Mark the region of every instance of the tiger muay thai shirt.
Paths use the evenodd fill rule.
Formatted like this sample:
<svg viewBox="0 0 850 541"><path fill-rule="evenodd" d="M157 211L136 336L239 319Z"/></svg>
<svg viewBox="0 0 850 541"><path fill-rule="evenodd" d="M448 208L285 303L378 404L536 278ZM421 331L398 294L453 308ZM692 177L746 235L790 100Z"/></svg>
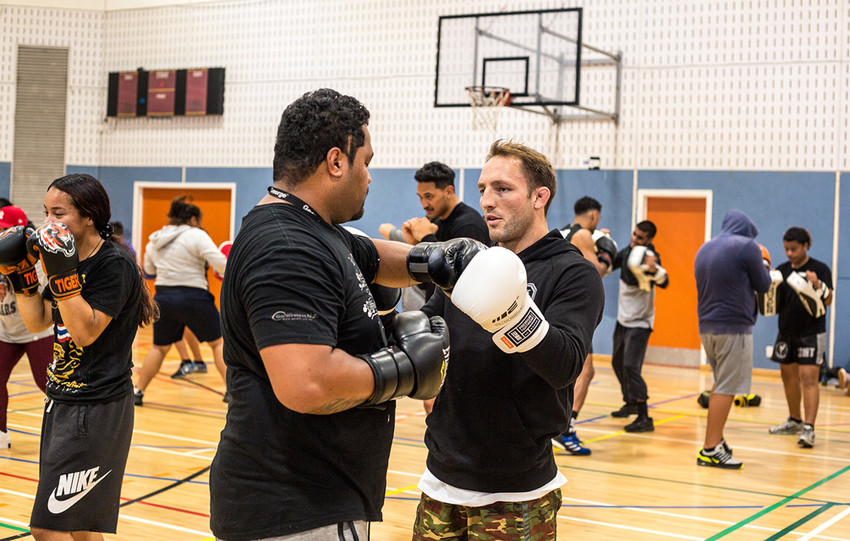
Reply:
<svg viewBox="0 0 850 541"><path fill-rule="evenodd" d="M90 345L83 347L75 342L66 328L57 304L48 287L42 295L52 303L52 315L54 323L54 360L48 367L46 395L57 402L106 402L120 397L132 391L131 373L132 365L132 346L139 324L141 309L141 287L145 287L131 255L111 242L105 241L97 253L79 263L77 270L83 285L81 295L94 308L113 318L97 339Z"/></svg>

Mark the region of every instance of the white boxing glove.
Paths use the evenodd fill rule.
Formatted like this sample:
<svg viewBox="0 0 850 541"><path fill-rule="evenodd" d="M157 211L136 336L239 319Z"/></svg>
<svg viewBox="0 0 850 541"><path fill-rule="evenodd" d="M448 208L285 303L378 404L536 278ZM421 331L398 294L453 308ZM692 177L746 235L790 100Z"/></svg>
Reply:
<svg viewBox="0 0 850 541"><path fill-rule="evenodd" d="M777 289L779 284L783 281L783 277L781 271L775 269L768 271L771 279L771 285L766 293L758 293L758 309L762 316L772 316L776 314L777 304Z"/></svg>
<svg viewBox="0 0 850 541"><path fill-rule="evenodd" d="M627 262L627 266L635 277L641 290L647 291L651 291L651 281L661 285L665 280L667 276L666 269L656 264L656 270L653 274L649 270L649 265L644 263L646 257L655 256L654 252L650 250L645 246L634 246L631 250Z"/></svg>
<svg viewBox="0 0 850 541"><path fill-rule="evenodd" d="M667 277L667 273L665 269L659 265L656 265L656 271L654 274L650 275L650 279L657 284L663 284Z"/></svg>
<svg viewBox="0 0 850 541"><path fill-rule="evenodd" d="M796 272L792 272L785 280L788 285L794 289L809 314L815 318L819 318L825 315L826 311L822 299L828 295L828 289L823 282L820 289L816 290L811 282Z"/></svg>
<svg viewBox="0 0 850 541"><path fill-rule="evenodd" d="M493 342L505 353L519 353L528 351L538 345L545 337L550 326L527 292L527 276L523 263L517 255L503 247L493 247L474 256L455 285L451 300L458 308L493 335Z"/></svg>

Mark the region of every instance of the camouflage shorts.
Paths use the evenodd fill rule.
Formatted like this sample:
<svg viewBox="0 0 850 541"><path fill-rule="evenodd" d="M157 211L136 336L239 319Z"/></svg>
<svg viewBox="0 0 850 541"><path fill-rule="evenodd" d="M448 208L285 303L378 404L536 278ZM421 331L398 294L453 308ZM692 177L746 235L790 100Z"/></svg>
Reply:
<svg viewBox="0 0 850 541"><path fill-rule="evenodd" d="M561 505L561 490L557 489L536 500L521 502L499 502L483 507L469 507L444 503L422 494L413 529L413 541L473 540L478 541L555 541L557 513Z"/></svg>

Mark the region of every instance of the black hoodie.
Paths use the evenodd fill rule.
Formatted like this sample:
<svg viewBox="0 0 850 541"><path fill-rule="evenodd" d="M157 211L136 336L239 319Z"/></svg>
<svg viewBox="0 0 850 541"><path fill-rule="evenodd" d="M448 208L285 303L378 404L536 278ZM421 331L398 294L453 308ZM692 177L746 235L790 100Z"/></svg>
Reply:
<svg viewBox="0 0 850 541"><path fill-rule="evenodd" d="M601 320L604 303L604 291L598 271L558 230L553 230L519 254L527 271L529 292L549 323L549 331L541 343L526 353L506 354L492 342L492 335L455 307L439 289L422 310L431 315L442 315L448 324L451 338L451 352L444 385L427 420L425 442L429 450L427 468L440 480L454 487L483 492L525 492L539 488L553 479L557 471L550 439L566 430L570 420L573 385L580 372L591 345L594 330Z"/></svg>

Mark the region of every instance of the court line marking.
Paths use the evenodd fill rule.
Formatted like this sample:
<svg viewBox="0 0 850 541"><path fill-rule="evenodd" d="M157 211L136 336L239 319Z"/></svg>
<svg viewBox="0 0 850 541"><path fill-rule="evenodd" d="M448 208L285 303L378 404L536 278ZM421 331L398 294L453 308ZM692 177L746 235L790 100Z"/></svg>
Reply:
<svg viewBox="0 0 850 541"><path fill-rule="evenodd" d="M388 491L385 491L385 496L389 496L405 492L409 492L411 493L418 492L418 485L412 485L407 487L389 490L391 487L387 487Z"/></svg>
<svg viewBox="0 0 850 541"><path fill-rule="evenodd" d="M633 506L621 506L588 500L563 497L561 501L571 501L592 504L605 508L609 508L626 509L644 513L694 521L698 521L728 525L734 524L732 521L689 515L680 514ZM777 532L778 528L773 528L751 524L747 524L746 528L771 532ZM837 541L843 541L843 538L822 537L822 538ZM802 535L798 532L789 532L799 535ZM837 505L829 503L825 505Z"/></svg>
<svg viewBox="0 0 850 541"><path fill-rule="evenodd" d="M219 442L218 441L214 442L206 440L202 440L194 438L190 438L156 432L140 430L134 430L134 434L138 433L139 434L152 436L156 437L160 437L166 439L170 439L187 442L203 444L209 446L217 446Z"/></svg>
<svg viewBox="0 0 850 541"><path fill-rule="evenodd" d="M152 446L136 444L131 446L133 448L158 453L202 460L206 462L210 462L211 458L204 456L199 456L191 452L180 452Z"/></svg>
<svg viewBox="0 0 850 541"><path fill-rule="evenodd" d="M850 458L797 452L791 452L739 446L735 445L734 448L759 453L771 454L804 458L809 458L840 462L843 463L850 463ZM606 433L609 437L614 435L623 434L634 438L649 439L661 441L666 441L691 444L695 446L701 446L704 441L660 436L656 434L648 435L644 433L628 433L620 431L611 434L610 430L599 428L583 427L581 430L591 432L601 432ZM601 441L604 437L597 439L586 440L586 444L592 441ZM571 455L561 452L557 455L566 457Z"/></svg>
<svg viewBox="0 0 850 541"><path fill-rule="evenodd" d="M798 541L807 541L818 535L821 532L831 526L835 523L842 519L850 513L850 507L847 509L835 516L825 522L810 532L806 535L800 538Z"/></svg>
<svg viewBox="0 0 850 541"><path fill-rule="evenodd" d="M579 522L627 530L635 532L648 533L668 537L681 539L696 540L702 541L704 537L696 537L659 531L613 523L609 523L574 517L568 517L557 514L557 518L562 520Z"/></svg>
<svg viewBox="0 0 850 541"><path fill-rule="evenodd" d="M29 532L29 524L9 518L0 518L0 524L14 530L23 531Z"/></svg>
<svg viewBox="0 0 850 541"><path fill-rule="evenodd" d="M613 437L625 434L632 434L625 430L621 430L614 433L588 440L584 443L591 443L601 441ZM660 425L668 422L680 419L686 416L683 415L680 415L672 417L656 422L654 422L654 426Z"/></svg>
<svg viewBox="0 0 850 541"><path fill-rule="evenodd" d="M765 540L766 541L777 541L789 533L797 533L792 530L813 519L824 512L835 506L835 504L829 503L824 505L779 531L775 534Z"/></svg>
<svg viewBox="0 0 850 541"><path fill-rule="evenodd" d="M34 499L34 495L30 495L25 493L14 491L8 489L0 488L0 492L1 492L25 498Z"/></svg>
<svg viewBox="0 0 850 541"><path fill-rule="evenodd" d="M124 519L124 520L140 522L146 524L162 527L162 528L205 536L210 536L211 532L207 531L202 531L169 524L133 516L123 514L119 514L119 519Z"/></svg>
<svg viewBox="0 0 850 541"><path fill-rule="evenodd" d="M422 474L415 474L413 473L396 470L388 470L388 473L390 473L408 476L417 477L421 477Z"/></svg>
<svg viewBox="0 0 850 541"><path fill-rule="evenodd" d="M850 470L850 465L843 468L787 497L742 520L730 527L706 539L706 541L715 541L730 534L747 524L767 514L802 495L826 483Z"/></svg>
<svg viewBox="0 0 850 541"><path fill-rule="evenodd" d="M557 464L559 468L569 469L591 473L626 477L664 483L679 484L691 487L709 488L719 490L729 491L773 497L773 498L784 497L784 495L770 492L765 492L745 489L741 488L692 482L666 478L645 476L632 473L627 473L572 466ZM820 503L818 504L831 503L824 499L806 498L796 498L802 501L810 501Z"/></svg>

